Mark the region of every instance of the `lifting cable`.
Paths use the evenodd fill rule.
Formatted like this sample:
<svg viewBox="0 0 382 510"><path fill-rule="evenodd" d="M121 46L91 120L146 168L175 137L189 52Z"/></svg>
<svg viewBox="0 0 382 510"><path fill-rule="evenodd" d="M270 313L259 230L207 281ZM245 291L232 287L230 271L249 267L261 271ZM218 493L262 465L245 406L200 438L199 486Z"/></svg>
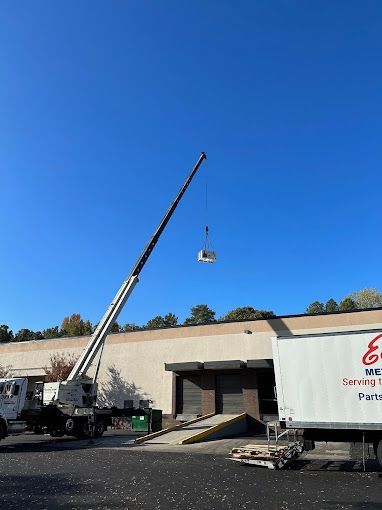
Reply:
<svg viewBox="0 0 382 510"><path fill-rule="evenodd" d="M206 251L210 251L209 235L208 218L208 182L206 177L205 190L205 216L206 222L205 220L206 225L205 230L205 235L204 250Z"/></svg>
<svg viewBox="0 0 382 510"><path fill-rule="evenodd" d="M216 255L211 247L209 235L208 218L209 211L208 210L208 184L206 178L205 189L205 216L206 222L205 233L205 237L203 249L198 253L198 261L203 262L214 263L216 260Z"/></svg>

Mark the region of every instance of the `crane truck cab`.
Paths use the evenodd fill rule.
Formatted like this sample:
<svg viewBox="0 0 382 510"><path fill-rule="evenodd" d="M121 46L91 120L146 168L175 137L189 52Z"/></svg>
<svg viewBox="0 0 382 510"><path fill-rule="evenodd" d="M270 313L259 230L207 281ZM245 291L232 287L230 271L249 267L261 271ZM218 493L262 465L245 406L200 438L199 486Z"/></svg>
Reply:
<svg viewBox="0 0 382 510"><path fill-rule="evenodd" d="M0 439L1 439L12 433L20 433L25 431L26 426L26 422L20 418L25 405L28 382L26 378L19 378L14 378L0 379Z"/></svg>

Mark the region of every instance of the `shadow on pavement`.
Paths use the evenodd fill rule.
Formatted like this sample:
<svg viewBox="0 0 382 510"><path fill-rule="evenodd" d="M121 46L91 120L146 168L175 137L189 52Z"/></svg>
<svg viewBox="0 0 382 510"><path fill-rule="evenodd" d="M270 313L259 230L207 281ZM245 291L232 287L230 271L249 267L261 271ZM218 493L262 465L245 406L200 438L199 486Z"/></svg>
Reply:
<svg viewBox="0 0 382 510"><path fill-rule="evenodd" d="M1 508L12 509L31 508L35 506L40 509L43 502L45 508L57 508L60 504L60 498L62 503L62 496L80 492L81 484L66 477L55 474L49 477L45 474L40 476L36 475L3 475L1 478L1 483L0 504Z"/></svg>
<svg viewBox="0 0 382 510"><path fill-rule="evenodd" d="M356 502L351 501L351 502L326 501L321 503L322 505L322 509L338 508L342 508L344 509L348 508L354 510L381 510L381 503L367 502L364 501Z"/></svg>
<svg viewBox="0 0 382 510"><path fill-rule="evenodd" d="M326 472L330 471L337 472L364 472L362 462L353 460L320 460L316 459L312 460L296 459L285 467L284 470L295 471L301 470L310 471L316 471ZM365 464L366 469L365 472L370 473L381 473L381 468L377 460L367 460Z"/></svg>
<svg viewBox="0 0 382 510"><path fill-rule="evenodd" d="M51 442L47 442L35 443L30 443L12 444L8 445L4 444L0 445L0 455L15 454L30 452L33 453L52 452L62 450L82 450L96 445L85 443L81 440L81 444L73 444L72 441Z"/></svg>
<svg viewBox="0 0 382 510"><path fill-rule="evenodd" d="M47 435L37 435L33 434L22 436L11 436L0 442L0 455L29 452L37 453L42 452L50 452L66 450L85 450L87 449L118 446L132 442L140 435L138 434L128 434L124 433L120 434L106 435L101 438L76 439L72 437L52 438Z"/></svg>

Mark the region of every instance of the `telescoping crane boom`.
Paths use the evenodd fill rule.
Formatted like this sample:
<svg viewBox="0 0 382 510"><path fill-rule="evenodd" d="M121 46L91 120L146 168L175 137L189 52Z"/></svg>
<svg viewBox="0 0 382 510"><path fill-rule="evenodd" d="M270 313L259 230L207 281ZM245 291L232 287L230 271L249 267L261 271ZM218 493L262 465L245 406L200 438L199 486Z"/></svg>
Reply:
<svg viewBox="0 0 382 510"><path fill-rule="evenodd" d="M117 293L98 325L86 347L70 373L66 381L61 382L58 389L54 396L54 400L64 404L79 406L91 405L95 403L97 392L97 378L104 344L107 336L126 302L138 281L139 275L151 254L166 226L171 217L201 164L207 156L203 151L198 160L152 236L136 262L128 277L123 283ZM86 375L86 373L98 353L99 357L95 373L91 381Z"/></svg>

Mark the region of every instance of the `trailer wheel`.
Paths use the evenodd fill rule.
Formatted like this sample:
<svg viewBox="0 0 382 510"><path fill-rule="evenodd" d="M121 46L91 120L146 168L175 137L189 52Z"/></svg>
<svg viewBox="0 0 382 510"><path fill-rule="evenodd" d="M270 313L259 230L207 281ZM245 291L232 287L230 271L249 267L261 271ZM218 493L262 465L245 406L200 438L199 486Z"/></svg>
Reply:
<svg viewBox="0 0 382 510"><path fill-rule="evenodd" d="M375 454L379 463L382 469L382 440L381 440L378 442L374 443L374 448Z"/></svg>

